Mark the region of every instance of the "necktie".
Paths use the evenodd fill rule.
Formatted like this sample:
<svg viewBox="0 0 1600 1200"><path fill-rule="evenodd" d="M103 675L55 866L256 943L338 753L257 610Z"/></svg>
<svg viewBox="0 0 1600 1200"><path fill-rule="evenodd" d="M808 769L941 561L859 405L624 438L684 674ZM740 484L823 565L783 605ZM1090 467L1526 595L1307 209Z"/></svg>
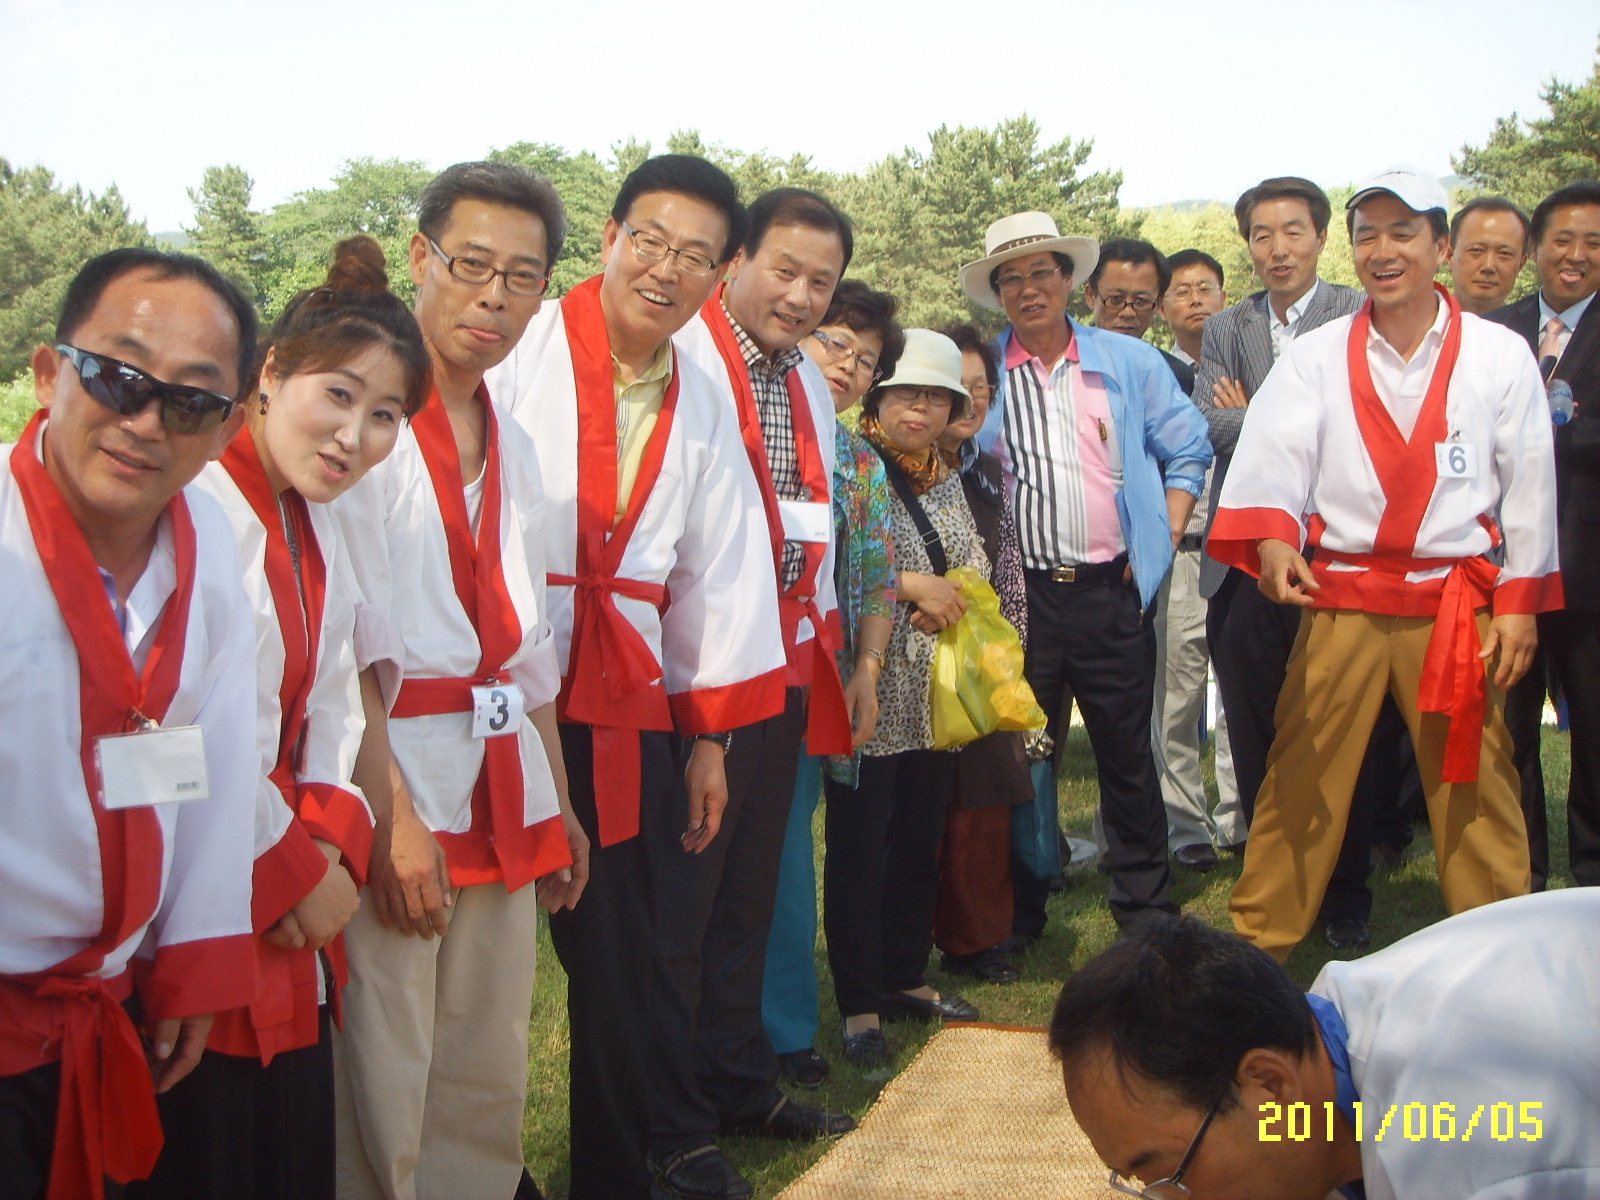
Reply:
<svg viewBox="0 0 1600 1200"><path fill-rule="evenodd" d="M1559 359L1562 349L1561 336L1567 331L1564 323L1558 318L1552 318L1544 327L1538 351L1538 356L1541 361L1547 358L1552 357Z"/></svg>

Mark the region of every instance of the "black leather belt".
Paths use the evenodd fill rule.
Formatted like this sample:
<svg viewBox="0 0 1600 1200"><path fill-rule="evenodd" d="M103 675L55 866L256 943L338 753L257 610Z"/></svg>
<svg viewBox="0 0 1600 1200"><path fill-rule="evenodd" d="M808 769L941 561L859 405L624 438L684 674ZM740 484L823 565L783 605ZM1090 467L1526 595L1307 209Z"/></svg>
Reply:
<svg viewBox="0 0 1600 1200"><path fill-rule="evenodd" d="M1026 574L1056 583L1079 584L1121 582L1128 563L1128 556L1124 554L1108 562L1059 566L1046 569L1027 569Z"/></svg>

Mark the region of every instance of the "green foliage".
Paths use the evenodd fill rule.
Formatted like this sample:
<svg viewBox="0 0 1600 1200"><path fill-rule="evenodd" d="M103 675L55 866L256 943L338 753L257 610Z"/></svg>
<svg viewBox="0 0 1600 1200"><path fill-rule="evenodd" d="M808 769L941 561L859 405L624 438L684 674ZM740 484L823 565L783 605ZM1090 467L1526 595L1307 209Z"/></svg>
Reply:
<svg viewBox="0 0 1600 1200"><path fill-rule="evenodd" d="M588 151L569 156L561 147L546 143L519 142L488 154L490 161L508 162L529 167L549 178L562 198L568 216L568 233L563 253L553 272L551 296L557 296L602 270L600 253L603 230L617 187L614 172Z"/></svg>
<svg viewBox="0 0 1600 1200"><path fill-rule="evenodd" d="M186 250L203 258L240 283L254 302L259 304L264 297L268 256L261 215L250 208L254 181L242 167L229 164L206 169L201 187L188 189L188 195L195 209L196 226L185 231L188 236Z"/></svg>
<svg viewBox="0 0 1600 1200"><path fill-rule="evenodd" d="M1473 194L1492 193L1508 196L1529 211L1548 193L1575 180L1600 178L1600 56L1587 81L1576 85L1553 80L1539 93L1549 111L1546 117L1525 122L1516 114L1498 119L1484 146L1463 146L1453 165L1481 189Z"/></svg>
<svg viewBox="0 0 1600 1200"><path fill-rule="evenodd" d="M152 243L144 222L134 222L120 193L114 185L98 196L76 186L60 187L51 172L42 166L16 170L0 157L0 381L11 379L24 370L33 348L50 337L65 291L72 277L88 258L118 247Z"/></svg>
<svg viewBox="0 0 1600 1200"><path fill-rule="evenodd" d="M38 406L35 396L32 370L24 372L8 383L0 383L0 443L14 443L26 423Z"/></svg>

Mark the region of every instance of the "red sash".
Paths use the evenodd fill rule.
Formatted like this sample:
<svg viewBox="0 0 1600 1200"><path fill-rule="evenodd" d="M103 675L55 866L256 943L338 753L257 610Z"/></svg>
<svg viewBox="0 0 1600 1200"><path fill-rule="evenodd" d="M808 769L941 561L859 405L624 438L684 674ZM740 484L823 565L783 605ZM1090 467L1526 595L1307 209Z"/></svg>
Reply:
<svg viewBox="0 0 1600 1200"><path fill-rule="evenodd" d="M663 611L667 594L662 584L623 578L619 573L632 535L659 476L680 392L676 361L655 428L649 436L624 516L614 527L619 485L615 391L611 349L599 296L600 276L580 285L561 300L561 312L571 355L577 400L578 450L577 532L574 575L550 574L550 585L574 587L574 610L569 663L560 698L562 719L592 725L594 788L601 845L608 846L638 835L641 764L638 730L672 730L673 723L661 668L644 637L616 607L616 595L643 600Z"/></svg>
<svg viewBox="0 0 1600 1200"><path fill-rule="evenodd" d="M152 1083L138 1034L113 989L126 993L125 986L90 974L104 966L106 955L149 923L159 903L164 845L158 819L149 806L109 811L102 806L94 746L98 736L129 732L164 717L179 685L196 570L196 535L185 500L180 492L167 505L176 547L177 584L163 614L142 675L136 673L94 559L79 528L36 452L47 415L41 410L30 422L9 457L39 556L75 648L79 666L81 763L100 843L104 912L102 929L82 950L45 972L8 978L6 1008L34 1010L29 1014L61 1029L61 1077L48 1200L100 1200L106 1174L122 1183L149 1175L163 1144ZM48 1048L40 1045L40 1063L51 1061Z"/></svg>
<svg viewBox="0 0 1600 1200"><path fill-rule="evenodd" d="M1471 782L1477 779L1486 696L1486 666L1477 658L1481 648L1475 610L1490 605L1499 569L1482 557L1447 559L1414 557L1418 533L1437 484L1434 445L1447 440L1447 390L1459 355L1462 323L1459 306L1452 295L1435 285L1450 310L1442 347L1410 439L1403 437L1373 384L1367 353L1372 305L1369 299L1353 319L1347 342L1347 362L1356 419L1386 502L1370 554L1347 554L1319 548L1313 568L1324 590L1317 596L1317 607L1360 607L1347 601L1350 588L1359 586L1346 572L1327 571L1322 564L1333 562L1353 564L1391 576L1449 566L1447 577L1417 587L1440 592L1419 689L1419 709L1446 715L1449 721L1442 778L1447 782ZM1323 523L1313 522L1311 542L1315 544Z"/></svg>
<svg viewBox="0 0 1600 1200"><path fill-rule="evenodd" d="M470 678L406 678L391 714L394 719L472 711L472 686L511 682L504 665L522 645L522 625L506 586L501 563L502 488L501 445L495 409L481 384L474 396L484 411L487 437L482 506L476 541L467 512L458 451L447 413L436 391L411 422L433 487L444 528L456 596L478 634L481 653L476 675ZM483 739L484 761L472 794L472 828L465 834L435 833L449 858L452 884L462 886L503 880L510 892L572 862L561 821L524 825L525 793L520 735Z"/></svg>
<svg viewBox="0 0 1600 1200"><path fill-rule="evenodd" d="M316 675L326 599L326 566L305 499L292 488L275 494L248 429L243 429L224 452L221 462L266 533L264 569L284 647L283 675L279 690L280 726L277 760L269 776L292 811L298 813L298 770L303 758L308 702ZM248 1008L218 1013L208 1045L216 1051L269 1063L277 1053L317 1043L318 1035L316 1004L318 959L315 951L287 950L258 938L254 939L259 984L257 997ZM348 980L342 935L327 946L338 987ZM283 914L258 908L255 914L258 932ZM301 554L298 577L285 528L286 520ZM256 902L267 901L267 890L261 886L258 862ZM281 894L269 907L281 908Z"/></svg>
<svg viewBox="0 0 1600 1200"><path fill-rule="evenodd" d="M782 588L784 534L777 496L770 469L748 366L722 300L724 284L700 310L725 364L738 409L741 432L761 492L773 548L776 578L780 585L779 610L791 686L811 686L806 737L808 754L851 754L853 745L850 722L834 653L842 643L835 612L825 621L816 604L818 577L827 547L825 543L801 543L806 559L800 576L789 588ZM818 438L800 372L797 368L789 373L786 382L802 483L813 498L830 496L832 465L822 463ZM808 647L798 643L798 626L803 617L810 620L813 634Z"/></svg>

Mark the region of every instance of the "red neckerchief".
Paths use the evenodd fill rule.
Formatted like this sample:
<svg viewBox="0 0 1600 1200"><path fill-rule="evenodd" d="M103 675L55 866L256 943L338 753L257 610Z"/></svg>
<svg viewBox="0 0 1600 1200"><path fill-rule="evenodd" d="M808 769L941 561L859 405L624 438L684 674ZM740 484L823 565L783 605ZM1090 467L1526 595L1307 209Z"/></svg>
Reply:
<svg viewBox="0 0 1600 1200"><path fill-rule="evenodd" d="M680 391L676 358L657 423L648 440L624 515L614 528L619 486L616 397L611 347L600 300L598 275L563 296L560 307L572 362L577 405L578 461L577 525L574 575L550 574L549 584L574 587L574 609L568 669L561 695L562 718L592 725L595 800L602 847L638 835L641 768L638 730L671 730L673 723L660 666L643 636L616 608L617 594L643 600L661 610L667 601L664 585L622 578L619 574L630 540L660 473Z"/></svg>
<svg viewBox="0 0 1600 1200"><path fill-rule="evenodd" d="M833 651L841 644L835 623L825 622L815 603L818 576L826 549L825 543L802 543L806 562L798 579L787 589L781 588L784 534L749 371L723 301L724 283L703 306L702 315L725 364L738 410L741 433L760 488L773 549L782 631L792 685L812 685L806 737L808 754L849 754L853 747L850 723ZM798 366L786 378L801 480L812 498L830 496L831 464L822 464L819 442ZM800 619L809 618L813 632L809 655L796 642Z"/></svg>
<svg viewBox="0 0 1600 1200"><path fill-rule="evenodd" d="M103 966L106 955L150 921L160 900L163 835L152 807L109 811L101 805L94 744L99 736L131 732L148 720L162 721L179 685L196 572L196 534L182 493L168 503L176 550L177 585L165 608L142 675L136 673L94 559L79 528L37 454L47 415L41 410L30 422L9 457L42 565L75 648L79 669L82 770L93 808L101 854L104 919L100 933L81 950L48 971L12 980L34 985L37 998L60 1007L64 1026L61 1081L48 1198L54 1200L102 1198L106 1174L121 1182L147 1176L164 1144L151 1081L137 1031L102 979L89 973Z"/></svg>
<svg viewBox="0 0 1600 1200"><path fill-rule="evenodd" d="M520 649L523 628L505 583L501 562L503 500L500 438L496 413L485 388L480 384L474 397L482 406L486 424L486 455L482 503L477 536L473 538L456 441L437 389L411 423L432 483L444 528L456 595L477 632L481 651L476 677L456 679L406 678L391 715L397 718L472 711L472 686L511 681L504 664ZM524 783L519 735L484 739L484 763L472 794L473 828L466 834L435 834L449 853L453 843L459 850L450 870L457 886L502 880L511 891L571 862L564 838L551 837L548 830L524 824Z"/></svg>
<svg viewBox="0 0 1600 1200"><path fill-rule="evenodd" d="M310 693L315 678L326 598L326 567L305 499L291 487L275 495L248 429L242 430L230 444L220 461L266 532L264 569L284 643L284 670L279 692L281 720L278 756L271 777L291 807L295 807L296 771L300 755ZM289 521L300 553L300 572L297 580L284 522ZM278 502L281 496L283 511L280 517Z"/></svg>
<svg viewBox="0 0 1600 1200"><path fill-rule="evenodd" d="M1347 338L1347 365L1356 420L1386 502L1370 554L1349 554L1320 549L1316 561L1347 563L1402 576L1413 571L1449 565L1425 657L1418 697L1420 711L1445 714L1449 720L1442 777L1446 783L1477 780L1487 688L1475 610L1490 605L1499 570L1481 556L1455 560L1415 558L1417 535L1438 482L1434 447L1447 439L1447 393L1460 350L1462 318L1456 298L1435 284L1449 312L1441 350L1410 438L1403 437L1373 384L1368 357L1372 304L1369 298L1355 316ZM1336 573L1318 573L1324 579Z"/></svg>

